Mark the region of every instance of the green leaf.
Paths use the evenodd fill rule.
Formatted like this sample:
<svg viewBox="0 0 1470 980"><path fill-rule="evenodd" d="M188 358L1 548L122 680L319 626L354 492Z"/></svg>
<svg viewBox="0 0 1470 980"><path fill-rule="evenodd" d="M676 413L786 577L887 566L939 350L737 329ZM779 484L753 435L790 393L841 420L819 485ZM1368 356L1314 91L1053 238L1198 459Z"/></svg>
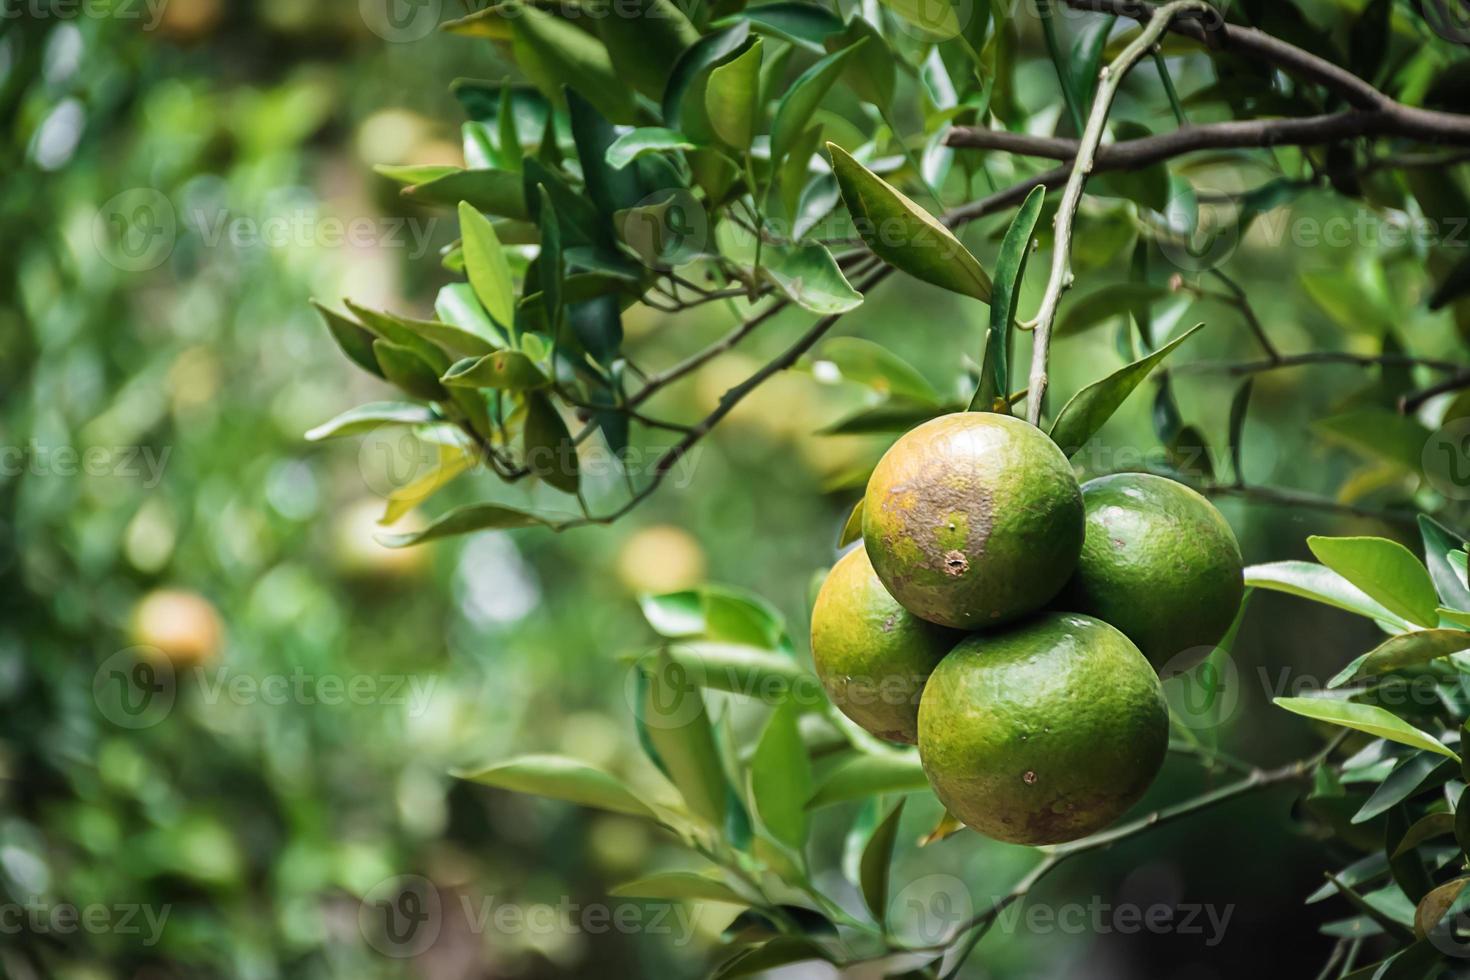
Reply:
<svg viewBox="0 0 1470 980"><path fill-rule="evenodd" d="M674 669L671 660L654 672L641 674L643 690L639 718L656 760L680 793L691 811L716 827L722 826L726 813L729 789L721 764L710 721L700 689L689 682L683 671Z"/></svg>
<svg viewBox="0 0 1470 980"><path fill-rule="evenodd" d="M1401 761L1376 789L1350 821L1354 824L1364 823L1382 814L1417 793L1434 771L1442 765L1450 765L1445 760L1431 753L1415 753Z"/></svg>
<svg viewBox="0 0 1470 980"><path fill-rule="evenodd" d="M1295 595L1374 619L1408 628L1408 624L1367 595L1336 572L1322 565L1300 561L1284 561L1251 566L1245 569L1244 584Z"/></svg>
<svg viewBox="0 0 1470 980"><path fill-rule="evenodd" d="M1458 761L1460 757L1432 736L1411 725L1381 707L1333 699L1292 697L1274 699L1273 703L1279 707L1302 716L1364 732L1415 748L1437 753Z"/></svg>
<svg viewBox="0 0 1470 980"><path fill-rule="evenodd" d="M509 347L509 338L491 319L480 304L470 284L466 282L453 282L443 286L436 297L435 314L443 322L484 338L498 348Z"/></svg>
<svg viewBox="0 0 1470 980"><path fill-rule="evenodd" d="M765 973L790 964L818 960L830 962L831 957L823 948L808 938L791 936L779 936L759 946L745 949L721 964L712 975L712 980L728 980Z"/></svg>
<svg viewBox="0 0 1470 980"><path fill-rule="evenodd" d="M620 78L626 79L640 93L655 101L662 95L672 67L686 50L699 40L700 34L685 12L683 5L675 0L603 0L591 10L602 15L597 20L597 29Z"/></svg>
<svg viewBox="0 0 1470 980"><path fill-rule="evenodd" d="M1393 879L1409 902L1418 902L1434 887L1422 857L1417 852L1397 853L1399 845L1409 828L1409 816L1407 805L1398 805L1388 812L1384 827L1384 850L1390 857L1389 864Z"/></svg>
<svg viewBox="0 0 1470 980"><path fill-rule="evenodd" d="M1245 480L1242 455L1244 426L1247 419L1249 404L1253 388L1254 378L1247 378L1239 387L1232 399L1229 416L1229 425L1228 448L1232 466L1232 474L1238 484L1243 484Z"/></svg>
<svg viewBox="0 0 1470 980"><path fill-rule="evenodd" d="M479 770L455 772L458 778L516 792L545 797L610 811L639 816L652 816L650 809L618 780L602 770L570 758L552 755L524 755Z"/></svg>
<svg viewBox="0 0 1470 980"><path fill-rule="evenodd" d="M687 132L681 123L686 94L699 88L695 82L712 67L719 64L741 49L749 39L750 25L742 21L726 29L703 37L681 56L670 75L662 100L662 112L664 125L676 130Z"/></svg>
<svg viewBox="0 0 1470 980"><path fill-rule="evenodd" d="M837 803L881 794L917 791L929 787L921 763L916 753L893 753L881 755L859 755L833 770L817 788L807 805L810 810Z"/></svg>
<svg viewBox="0 0 1470 980"><path fill-rule="evenodd" d="M865 903L877 922L883 923L886 916L891 863L897 834L904 806L905 800L901 798L898 803L874 832L863 851L860 863L860 884Z"/></svg>
<svg viewBox="0 0 1470 980"><path fill-rule="evenodd" d="M465 202L459 205L459 214L466 272L476 297L498 326L507 332L514 326L515 289L508 261L492 224L478 211Z"/></svg>
<svg viewBox="0 0 1470 980"><path fill-rule="evenodd" d="M1073 89L1077 96L1079 106L1085 111L1092 103L1108 38L1117 19L1116 14L1100 19L1089 19L1077 33L1073 46L1069 63L1065 67L1071 72Z"/></svg>
<svg viewBox="0 0 1470 980"><path fill-rule="evenodd" d="M545 518L513 508L492 504L477 504L459 508L448 513L424 529L415 532L376 535L377 540L386 547L395 548L406 547L442 538L461 535L483 530L501 530L540 526L556 528L555 523Z"/></svg>
<svg viewBox="0 0 1470 980"><path fill-rule="evenodd" d="M563 252L560 221L545 185L539 185L536 190L539 201L538 223L541 231L542 244L536 265L541 289L542 305L548 330L555 344L560 336L562 317Z"/></svg>
<svg viewBox="0 0 1470 980"><path fill-rule="evenodd" d="M346 304L350 312L358 318L365 328L381 339L412 352L437 375L449 367L450 359L439 347L423 338L418 332L411 328L400 318L390 314L369 309L347 300Z"/></svg>
<svg viewBox="0 0 1470 980"><path fill-rule="evenodd" d="M679 132L662 127L646 127L631 130L616 139L606 152L605 158L608 165L615 168L623 168L645 154L670 152L696 149L695 145Z"/></svg>
<svg viewBox="0 0 1470 980"><path fill-rule="evenodd" d="M843 197L859 233L875 254L891 265L919 279L967 296L989 302L992 288L991 280L975 257L944 225L925 210L859 163L841 147L829 142L828 148Z"/></svg>
<svg viewBox="0 0 1470 980"><path fill-rule="evenodd" d="M1009 356L1012 326L1015 319L1032 239L1044 203L1045 189L1039 186L1029 192L1012 221L1003 240L997 260L994 287L995 300L991 302L988 333L986 339L979 385L969 407L973 411L991 411L1009 414L1009 398L1011 391Z"/></svg>
<svg viewBox="0 0 1470 980"><path fill-rule="evenodd" d="M396 402L374 402L354 408L307 432L304 437L309 441L314 441L362 434L373 431L384 425L416 425L437 421L438 417L426 407L416 404Z"/></svg>
<svg viewBox="0 0 1470 980"><path fill-rule="evenodd" d="M1407 667L1420 665L1470 648L1470 632L1457 629L1432 629L1398 635L1389 639L1361 659L1348 680L1356 680L1379 675ZM1338 686L1335 678L1333 686Z"/></svg>
<svg viewBox="0 0 1470 980"><path fill-rule="evenodd" d="M567 97L572 132L582 173L585 192L595 205L599 214L608 220L619 210L636 205L644 195L635 169L623 166L613 167L607 159L608 152L618 138L614 127L601 116L593 105L574 90L568 88ZM545 224L547 210L543 202L539 216L541 225Z"/></svg>
<svg viewBox="0 0 1470 980"><path fill-rule="evenodd" d="M1050 435L1069 457L1094 435L1156 366L1204 326L1198 324L1154 352L1120 369L1107 377L1084 388L1065 404L1051 426Z"/></svg>
<svg viewBox="0 0 1470 980"><path fill-rule="evenodd" d="M1423 465L1423 448L1432 434L1416 419L1383 409L1367 408L1315 421L1313 427L1331 440L1342 444L1366 457L1391 464L1409 474L1421 474Z"/></svg>
<svg viewBox="0 0 1470 980"><path fill-rule="evenodd" d="M511 21L516 61L547 97L560 99L562 85L570 86L596 107L603 116L615 123L632 124L636 113L632 91L626 79L619 77L604 45L572 23L525 3L515 3L516 16Z"/></svg>
<svg viewBox="0 0 1470 980"><path fill-rule="evenodd" d="M858 540L862 537L862 523L864 498L859 498L849 515L840 534L837 547L841 549Z"/></svg>
<svg viewBox="0 0 1470 980"><path fill-rule="evenodd" d="M324 321L337 344L346 356L360 367L379 378L383 377L383 372L377 361L372 348L374 337L369 330L316 302L312 303Z"/></svg>
<svg viewBox="0 0 1470 980"><path fill-rule="evenodd" d="M794 689L803 689L815 680L790 656L747 644L713 641L681 641L669 645L666 650L669 660L683 668L690 683L705 688L724 691L774 703L779 701Z"/></svg>
<svg viewBox="0 0 1470 980"><path fill-rule="evenodd" d="M896 82L896 66L893 52L878 30L859 16L854 15L842 34L829 37L825 43L828 51L850 50L861 44L854 58L845 65L843 81L860 99L886 111L893 104Z"/></svg>
<svg viewBox="0 0 1470 980"><path fill-rule="evenodd" d="M1438 598L1427 570L1404 546L1388 539L1372 537L1353 537L1335 538L1315 536L1308 538L1307 544L1317 558L1397 616L1421 626L1433 628L1438 625Z"/></svg>
<svg viewBox="0 0 1470 980"><path fill-rule="evenodd" d="M522 391L543 388L551 382L530 357L518 351L504 350L476 359L467 358L454 364L442 379L444 384L453 386L500 389L514 391Z"/></svg>
<svg viewBox="0 0 1470 980"><path fill-rule="evenodd" d="M510 169L519 172L522 168L525 155L516 116L514 88L508 84L500 87L496 111L496 123L499 155L502 163Z"/></svg>
<svg viewBox="0 0 1470 980"><path fill-rule="evenodd" d="M466 202L476 210L500 217L523 221L529 216L525 200L521 175L511 171L488 169L458 170L430 181L404 188L403 195L417 202L455 207Z"/></svg>
<svg viewBox="0 0 1470 980"><path fill-rule="evenodd" d="M1461 791L1455 805L1455 818L1454 835L1459 846L1462 854L1470 854L1470 788Z"/></svg>
<svg viewBox="0 0 1470 980"><path fill-rule="evenodd" d="M810 761L798 728L799 708L790 698L782 701L773 711L757 745L750 766L750 779L755 808L766 828L776 839L800 854L806 842L808 830L808 816L805 805L811 794L811 777Z"/></svg>
<svg viewBox="0 0 1470 980"><path fill-rule="evenodd" d="M759 121L760 70L763 54L763 41L757 38L746 51L711 72L705 92L705 107L707 115L716 135L728 145L740 151L747 150L754 138Z"/></svg>
<svg viewBox="0 0 1470 980"><path fill-rule="evenodd" d="M844 29L841 19L823 7L805 0L786 0L748 8L720 22L718 26L723 27L741 20L746 21L759 32L773 35L792 42L820 54L825 40Z"/></svg>
<svg viewBox="0 0 1470 980"><path fill-rule="evenodd" d="M1427 568L1444 607L1470 611L1470 589L1455 568L1450 557L1451 553L1462 550L1465 546L1464 540L1431 517L1422 514L1417 518L1425 551Z"/></svg>
<svg viewBox="0 0 1470 980"><path fill-rule="evenodd" d="M934 40L948 40L960 34L963 29L954 4L949 2L933 3L926 0L882 0L885 6Z"/></svg>
<svg viewBox="0 0 1470 980"><path fill-rule="evenodd" d="M376 340L373 344L374 353L386 379L412 397L433 401L444 399L447 395L434 370L411 349L383 340Z"/></svg>
<svg viewBox="0 0 1470 980"><path fill-rule="evenodd" d="M825 342L821 347L819 360L831 362L846 380L861 384L884 396L902 398L938 406L942 400L940 394L921 373L906 361L875 342L857 337L840 337Z"/></svg>
<svg viewBox="0 0 1470 980"><path fill-rule="evenodd" d="M779 289L781 293L807 310L826 316L849 312L862 304L864 297L851 286L826 246L815 243L787 246L768 244L763 251L761 275Z"/></svg>
<svg viewBox="0 0 1470 980"><path fill-rule="evenodd" d="M864 408L816 431L820 435L901 434L930 419L960 410L960 406L950 405L938 405L932 402L916 402L906 398L891 398L871 408Z"/></svg>
<svg viewBox="0 0 1470 980"><path fill-rule="evenodd" d="M1074 335L1119 317L1146 311L1150 305L1171 295L1166 289L1144 282L1131 281L1107 285L1072 300L1061 316L1055 330L1057 337Z"/></svg>
<svg viewBox="0 0 1470 980"><path fill-rule="evenodd" d="M544 394L535 391L528 396L523 438L525 464L532 474L558 490L570 494L577 493L580 480L579 457L568 428L561 414Z"/></svg>
<svg viewBox="0 0 1470 980"><path fill-rule="evenodd" d="M1411 825L1401 840L1392 856L1396 857L1414 849L1426 841L1441 836L1454 834L1455 814L1448 812L1433 812L1422 817Z"/></svg>
<svg viewBox="0 0 1470 980"><path fill-rule="evenodd" d="M797 143L820 104L843 71L848 59L867 42L864 38L851 46L822 58L795 80L777 104L771 135L770 161L773 167L778 166Z"/></svg>
<svg viewBox="0 0 1470 980"><path fill-rule="evenodd" d="M667 900L713 901L736 905L749 906L751 902L720 880L709 875L691 872L674 871L653 874L612 887L608 894L618 897Z"/></svg>

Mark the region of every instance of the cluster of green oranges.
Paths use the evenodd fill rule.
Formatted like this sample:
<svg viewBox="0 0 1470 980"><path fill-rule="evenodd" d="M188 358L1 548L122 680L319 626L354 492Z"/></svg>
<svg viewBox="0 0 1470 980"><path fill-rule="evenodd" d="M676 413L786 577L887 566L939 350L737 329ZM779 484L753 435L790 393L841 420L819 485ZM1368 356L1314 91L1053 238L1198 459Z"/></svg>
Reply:
<svg viewBox="0 0 1470 980"><path fill-rule="evenodd" d="M812 645L816 669L834 705L883 740L917 744L927 778L949 812L972 828L1000 840L1037 845L1069 841L1105 827L1138 801L1158 773L1167 750L1169 721L1158 672L1184 670L1198 662L1227 631L1243 597L1242 559L1229 524L1203 496L1177 482L1147 474L1119 474L1079 484L1067 459L1049 437L1024 421L990 413L959 413L932 420L907 433L885 454L869 481L862 517L864 543L841 558L822 586L813 612Z"/></svg>

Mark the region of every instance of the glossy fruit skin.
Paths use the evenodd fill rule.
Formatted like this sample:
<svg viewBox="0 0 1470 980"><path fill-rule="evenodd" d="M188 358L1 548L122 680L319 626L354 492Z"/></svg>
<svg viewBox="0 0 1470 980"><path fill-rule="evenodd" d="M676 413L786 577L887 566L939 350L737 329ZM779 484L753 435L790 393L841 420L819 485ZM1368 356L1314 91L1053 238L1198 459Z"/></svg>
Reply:
<svg viewBox="0 0 1470 980"><path fill-rule="evenodd" d="M1008 630L973 635L958 645L932 674L921 699L918 749L932 787L949 812L977 831L999 840L1026 845L1055 844L1083 837L1112 823L1142 797L1159 771L1167 751L1169 722L1160 682L1154 670L1125 636L1104 622L1083 615L1048 613Z"/></svg>
<svg viewBox="0 0 1470 980"><path fill-rule="evenodd" d="M1087 528L1082 554L1072 580L1053 606L1101 618L1126 634L1165 676L1196 666L1228 631L1243 598L1243 562L1235 534L1219 511L1199 493L1173 480L1149 474L1118 474L1094 479L1083 486Z"/></svg>
<svg viewBox="0 0 1470 980"><path fill-rule="evenodd" d="M819 592L813 612L811 638L815 669L834 705L870 733L884 740L913 744L917 737L918 707L925 680L943 657L965 635L927 622L906 611L885 589L873 570L864 549L856 548L844 555L830 571Z"/></svg>
<svg viewBox="0 0 1470 980"><path fill-rule="evenodd" d="M1046 606L1071 576L1082 547L1084 523L1081 491L1066 457L1047 435L1022 420L991 413L965 412L932 419L904 435L882 458L869 481L863 515L864 544L880 580L905 608L924 619L953 628L973 630L1000 626Z"/></svg>

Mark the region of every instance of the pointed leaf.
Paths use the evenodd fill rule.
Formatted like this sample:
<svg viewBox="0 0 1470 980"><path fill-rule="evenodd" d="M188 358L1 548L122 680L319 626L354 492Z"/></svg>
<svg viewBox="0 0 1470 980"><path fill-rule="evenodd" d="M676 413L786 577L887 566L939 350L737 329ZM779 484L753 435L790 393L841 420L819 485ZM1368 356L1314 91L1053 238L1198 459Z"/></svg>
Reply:
<svg viewBox="0 0 1470 980"><path fill-rule="evenodd" d="M758 38L744 53L712 71L705 92L705 109L716 135L728 145L738 150L747 150L754 138L759 120L760 70L763 54L763 42Z"/></svg>
<svg viewBox="0 0 1470 980"><path fill-rule="evenodd" d="M811 775L809 758L798 728L799 709L791 699L785 699L773 711L751 759L750 778L755 807L764 825L774 837L799 854L804 848L808 831L808 815L804 806L811 794Z"/></svg>
<svg viewBox="0 0 1470 980"><path fill-rule="evenodd" d="M433 401L440 400L446 397L446 393L435 372L412 349L382 340L375 340L373 346L374 353L386 379L412 397Z"/></svg>
<svg viewBox="0 0 1470 980"><path fill-rule="evenodd" d="M1030 254L1030 245L1044 203L1045 189L1039 186L1029 192L1012 221L1003 240L997 260L989 322L979 385L969 407L973 411L993 411L1009 415L1009 398L1011 391L1009 358L1012 325L1016 317L1025 268Z"/></svg>
<svg viewBox="0 0 1470 980"><path fill-rule="evenodd" d="M603 44L570 21L553 15L526 3L516 3L511 25L517 61L548 97L559 99L563 85L570 86L597 108L603 116L615 123L630 124L636 115L632 90L625 79L619 77Z"/></svg>
<svg viewBox="0 0 1470 980"><path fill-rule="evenodd" d="M726 815L729 791L701 689L689 681L685 672L666 658L659 670L641 674L643 691L639 715L642 730L657 762L680 793L691 811L716 827L722 826Z"/></svg>
<svg viewBox="0 0 1470 980"><path fill-rule="evenodd" d="M334 339L344 354L361 368L378 377L383 377L383 372L377 361L372 348L374 337L369 330L320 304L314 303L315 307L327 326Z"/></svg>
<svg viewBox="0 0 1470 980"><path fill-rule="evenodd" d="M1431 517L1421 514L1418 519L1425 550L1426 564L1443 606L1455 609L1470 611L1470 590L1450 559L1451 553L1461 550L1466 546L1464 540Z"/></svg>
<svg viewBox="0 0 1470 980"><path fill-rule="evenodd" d="M781 293L807 310L826 316L849 312L862 304L864 297L853 288L826 247L816 242L791 246L767 245L763 252L761 274L779 289Z"/></svg>
<svg viewBox="0 0 1470 980"><path fill-rule="evenodd" d="M1407 667L1420 665L1470 648L1470 632L1457 629L1434 629L1407 633L1390 638L1361 659L1349 680L1356 680L1376 676Z"/></svg>
<svg viewBox="0 0 1470 980"><path fill-rule="evenodd" d="M958 5L950 2L934 3L923 0L881 0L886 6L931 39L946 40L956 37L963 29L957 10Z"/></svg>
<svg viewBox="0 0 1470 980"><path fill-rule="evenodd" d="M649 808L613 776L588 764L566 757L550 755L525 755L478 770L455 772L458 778L516 792L546 797L604 810L639 816L651 816Z"/></svg>
<svg viewBox="0 0 1470 980"><path fill-rule="evenodd" d="M991 280L978 261L950 230L928 212L866 168L835 143L827 143L843 197L859 233L875 254L891 265L915 277L958 293L989 302L992 288Z"/></svg>
<svg viewBox="0 0 1470 980"><path fill-rule="evenodd" d="M619 137L608 147L605 157L608 166L621 169L647 153L661 153L696 149L695 145L679 132L662 127L646 127L631 130Z"/></svg>
<svg viewBox="0 0 1470 980"><path fill-rule="evenodd" d="M1079 391L1064 406L1053 423L1050 432L1052 438L1070 457L1094 435L1156 366L1204 326L1197 324L1159 349Z"/></svg>
<svg viewBox="0 0 1470 980"><path fill-rule="evenodd" d="M1368 537L1333 538L1314 536L1308 538L1308 546L1318 559L1396 615L1424 627L1435 627L1438 623L1437 608L1439 604L1433 583L1425 567L1402 545L1384 538Z"/></svg>
<svg viewBox="0 0 1470 980"><path fill-rule="evenodd" d="M917 754L904 754L895 753L882 755L859 755L833 770L817 788L807 805L810 810L836 803L886 793L910 792L925 789L929 786Z"/></svg>
<svg viewBox="0 0 1470 980"><path fill-rule="evenodd" d="M886 397L901 398L937 406L942 400L939 393L924 375L902 358L875 342L857 337L839 337L825 342L821 347L819 360L834 364L845 380L861 384Z"/></svg>
<svg viewBox="0 0 1470 980"><path fill-rule="evenodd" d="M524 195L521 175L511 171L491 169L455 170L423 183L404 187L402 195L423 204L433 204L455 207L467 202L475 210L499 217L523 221L529 217Z"/></svg>
<svg viewBox="0 0 1470 980"><path fill-rule="evenodd" d="M770 159L772 166L778 166L795 145L822 101L841 74L849 58L868 42L865 38L851 46L822 58L795 80L777 104L771 135Z"/></svg>
<svg viewBox="0 0 1470 980"><path fill-rule="evenodd" d="M750 901L718 879L704 874L677 871L652 874L611 888L609 894L618 897L671 900L713 901L749 907Z"/></svg>
<svg viewBox="0 0 1470 980"><path fill-rule="evenodd" d="M1470 883L1470 878L1461 877L1436 887L1423 897L1416 908L1414 929L1416 936L1422 940L1432 932Z"/></svg>
<svg viewBox="0 0 1470 980"><path fill-rule="evenodd" d="M468 204L460 203L459 214L466 272L476 296L484 308L501 329L508 331L514 326L515 290L508 262L494 228L490 221Z"/></svg>
<svg viewBox="0 0 1470 980"><path fill-rule="evenodd" d="M314 441L362 434L373 431L384 425L416 425L437 421L438 417L430 410L422 405L398 402L373 402L350 410L307 432L304 437L309 441Z"/></svg>
<svg viewBox="0 0 1470 980"><path fill-rule="evenodd" d="M1282 708L1302 716L1364 732L1416 748L1438 753L1458 761L1460 757L1432 736L1409 724L1381 707L1325 698L1293 698L1275 698L1273 703Z"/></svg>
<svg viewBox="0 0 1470 980"><path fill-rule="evenodd" d="M841 532L837 547L841 549L858 540L862 537L862 522L864 498L859 498L849 515Z"/></svg>
<svg viewBox="0 0 1470 980"><path fill-rule="evenodd" d="M491 504L479 504L464 507L451 511L425 529L408 533L376 535L377 540L389 548L406 547L433 540L485 530L501 530L537 526L556 527L552 521L527 512L504 506Z"/></svg>
<svg viewBox="0 0 1470 980"><path fill-rule="evenodd" d="M1399 624L1408 629L1408 624L1367 595L1336 572L1322 565L1300 561L1284 561L1251 566L1245 570L1245 585L1296 595L1376 620Z"/></svg>
<svg viewBox="0 0 1470 980"><path fill-rule="evenodd" d="M860 863L860 886L867 907L878 922L883 924L887 910L890 870L895 843L905 801L902 797L898 803L876 829L863 851Z"/></svg>
<svg viewBox="0 0 1470 980"><path fill-rule="evenodd" d="M522 391L542 388L550 383L546 376L531 358L518 351L504 350L476 359L467 358L454 364L442 379L444 384L452 386L501 389L512 391Z"/></svg>
<svg viewBox="0 0 1470 980"><path fill-rule="evenodd" d="M675 130L685 131L681 124L681 115L686 94L696 87L695 82L713 66L719 64L739 50L749 40L750 26L745 20L730 27L702 38L685 52L674 66L662 99L663 124Z"/></svg>
<svg viewBox="0 0 1470 980"><path fill-rule="evenodd" d="M579 488L580 470L577 449L562 415L545 395L534 391L527 397L527 414L524 426L523 439L525 464L531 473L562 492L575 494Z"/></svg>

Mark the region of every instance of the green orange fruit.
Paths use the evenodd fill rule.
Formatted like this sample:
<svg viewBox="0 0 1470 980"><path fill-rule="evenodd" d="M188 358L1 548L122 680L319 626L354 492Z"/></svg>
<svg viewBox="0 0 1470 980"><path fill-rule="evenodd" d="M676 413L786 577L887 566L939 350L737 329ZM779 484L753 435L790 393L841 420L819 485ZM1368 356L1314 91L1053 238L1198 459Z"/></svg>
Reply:
<svg viewBox="0 0 1470 980"><path fill-rule="evenodd" d="M1119 474L1091 480L1082 489L1086 510L1086 536L1076 573L1054 606L1098 617L1115 626L1130 638L1156 667L1172 674L1195 666L1228 631L1243 598L1242 555L1231 527L1215 507L1199 493L1175 481L1149 474Z"/></svg>
<svg viewBox="0 0 1470 980"><path fill-rule="evenodd" d="M834 705L859 725L879 738L911 744L916 740L918 705L925 680L944 655L962 638L962 634L919 619L904 609L883 587L862 548L855 548L841 558L829 573L818 594L812 617L812 648L816 671Z"/></svg>
<svg viewBox="0 0 1470 980"><path fill-rule="evenodd" d="M1127 637L1104 622L1084 615L1048 613L1009 630L974 635L959 644L932 673L920 702L918 747L927 778L949 812L973 829L999 840L1028 845L1055 844L1085 836L1110 824L1141 798L1159 771L1167 751L1169 720L1160 682L1154 670Z"/></svg>
<svg viewBox="0 0 1470 980"><path fill-rule="evenodd" d="M894 597L913 614L940 625L969 630L999 626L1044 607L1071 577L1083 542L1083 507L1080 489L1067 458L1045 433L1021 420L993 413L963 412L932 419L904 435L883 456L870 479L863 509L864 543L878 577Z"/></svg>

